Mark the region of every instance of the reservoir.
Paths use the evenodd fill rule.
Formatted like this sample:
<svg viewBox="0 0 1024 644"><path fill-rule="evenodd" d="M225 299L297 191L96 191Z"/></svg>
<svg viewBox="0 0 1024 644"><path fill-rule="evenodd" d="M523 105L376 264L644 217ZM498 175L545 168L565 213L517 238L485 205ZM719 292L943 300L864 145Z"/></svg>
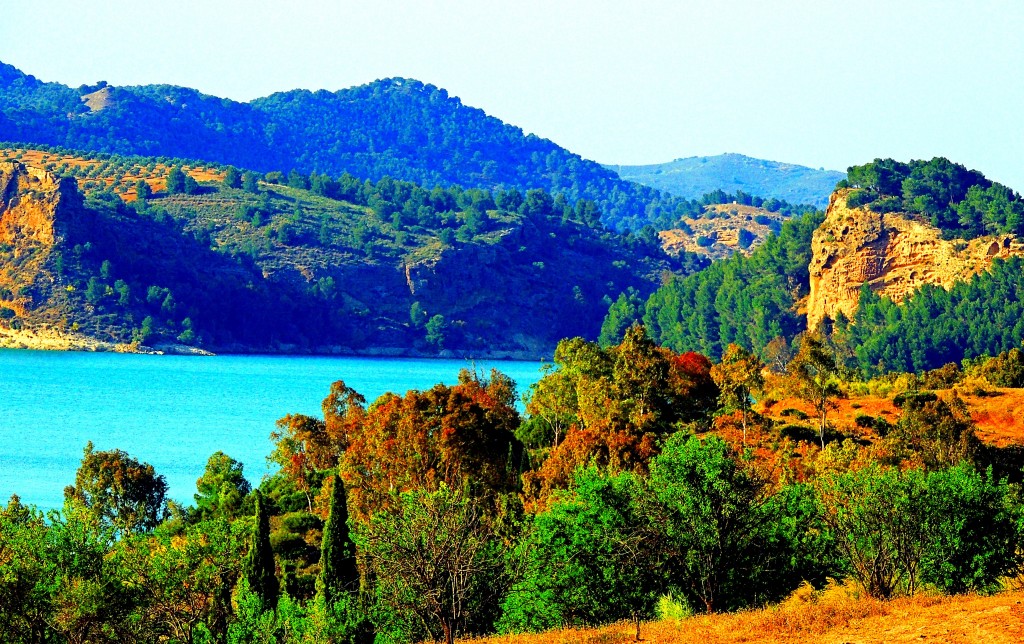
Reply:
<svg viewBox="0 0 1024 644"><path fill-rule="evenodd" d="M269 437L278 419L292 412L322 417L320 405L333 381L341 380L364 396L369 404L388 390L401 394L410 389L426 389L438 383L455 384L460 370L469 367L486 378L493 367L515 379L520 396L541 376L539 362L380 358L284 356L159 356L131 354L0 350L0 505L16 492L23 502L45 510L62 507L64 486L72 485L87 441L93 441L96 450L121 449L140 461L149 463L169 482L169 497L184 505L194 505L195 484L211 454L219 450L244 464L245 477L255 486L271 471L265 457L273 450Z"/></svg>

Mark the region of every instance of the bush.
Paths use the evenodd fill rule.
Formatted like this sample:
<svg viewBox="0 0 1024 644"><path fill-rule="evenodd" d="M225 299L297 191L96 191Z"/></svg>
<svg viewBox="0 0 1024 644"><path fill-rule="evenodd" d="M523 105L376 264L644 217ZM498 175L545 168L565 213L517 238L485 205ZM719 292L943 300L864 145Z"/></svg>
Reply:
<svg viewBox="0 0 1024 644"><path fill-rule="evenodd" d="M991 590L997 586L1000 578L1016 570L1018 539L1005 484L995 482L990 474L983 476L967 463L946 470L926 474L921 470L901 471L895 468L869 467L840 474L827 475L819 481L825 518L850 566L851 573L872 597L886 598L899 594L913 594L921 583L931 584L948 593Z"/></svg>
<svg viewBox="0 0 1024 644"><path fill-rule="evenodd" d="M323 520L318 516L305 512L300 511L286 514L282 518L282 528L290 532L298 534L304 534L312 530L323 530Z"/></svg>
<svg viewBox="0 0 1024 644"><path fill-rule="evenodd" d="M926 403L936 401L938 398L934 392L926 392L908 391L896 395L893 399L893 404L898 408L903 408L908 405L918 407Z"/></svg>

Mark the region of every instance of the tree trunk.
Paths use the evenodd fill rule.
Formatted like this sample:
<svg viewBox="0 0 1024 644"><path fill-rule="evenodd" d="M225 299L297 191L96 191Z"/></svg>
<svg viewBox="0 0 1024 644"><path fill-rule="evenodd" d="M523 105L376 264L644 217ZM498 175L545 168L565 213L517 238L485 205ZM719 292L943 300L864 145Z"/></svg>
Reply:
<svg viewBox="0 0 1024 644"><path fill-rule="evenodd" d="M640 613L634 613L635 633L635 641L641 641L640 632Z"/></svg>
<svg viewBox="0 0 1024 644"><path fill-rule="evenodd" d="M445 642L447 644L453 644L453 633L451 624L449 623L447 619L442 618L441 623L444 634Z"/></svg>

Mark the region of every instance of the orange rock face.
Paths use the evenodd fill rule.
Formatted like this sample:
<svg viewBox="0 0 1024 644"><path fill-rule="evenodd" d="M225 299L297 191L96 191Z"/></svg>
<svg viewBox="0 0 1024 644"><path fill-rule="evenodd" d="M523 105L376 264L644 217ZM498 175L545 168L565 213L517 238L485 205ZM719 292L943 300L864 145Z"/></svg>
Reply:
<svg viewBox="0 0 1024 644"><path fill-rule="evenodd" d="M901 213L879 214L865 208L848 208L847 203L848 190L838 190L831 197L824 222L814 233L812 243L813 254L810 266L810 292L807 308L808 329L815 329L826 318L834 319L840 311L849 319L856 312L861 286L866 282L873 291L900 303L911 293L928 284L941 286L946 289L987 269L994 258L1024 255L1024 245L1012 235L989 236L972 240L944 240L937 228Z"/></svg>
<svg viewBox="0 0 1024 644"><path fill-rule="evenodd" d="M41 169L24 165L17 162L1 162L0 167L0 242L17 246L29 242L35 242L41 245L51 246L59 242L64 234L64 222L61 213L78 198L74 179L60 179L51 173Z"/></svg>

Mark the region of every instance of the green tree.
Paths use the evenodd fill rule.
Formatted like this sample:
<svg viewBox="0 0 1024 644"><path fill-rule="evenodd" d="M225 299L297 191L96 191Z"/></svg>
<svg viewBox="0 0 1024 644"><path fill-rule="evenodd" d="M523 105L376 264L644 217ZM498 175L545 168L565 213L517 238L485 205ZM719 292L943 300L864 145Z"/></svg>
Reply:
<svg viewBox="0 0 1024 644"><path fill-rule="evenodd" d="M443 315L439 314L435 314L425 323L426 339L427 343L433 346L438 350L443 349L446 335L448 329L448 325Z"/></svg>
<svg viewBox="0 0 1024 644"><path fill-rule="evenodd" d="M419 301L414 301L410 308L410 321L413 327L418 329L424 327L428 319L428 316L422 305Z"/></svg>
<svg viewBox="0 0 1024 644"><path fill-rule="evenodd" d="M75 485L66 487L64 492L66 500L81 507L105 526L110 526L117 535L136 534L154 529L168 514L165 500L167 485L165 478L156 474L152 465L141 463L121 450L95 451L91 440L85 448L82 462L76 473Z"/></svg>
<svg viewBox="0 0 1024 644"><path fill-rule="evenodd" d="M257 489L252 492L254 497L255 519L250 546L243 563L242 573L251 592L259 598L263 610L272 610L276 607L280 591L279 583L276 575L274 556L271 548L269 520L266 511L262 494Z"/></svg>
<svg viewBox="0 0 1024 644"><path fill-rule="evenodd" d="M215 517L234 518L240 509L245 498L251 491L251 487L243 474L243 464L218 450L209 457L204 473L196 482L197 492L194 496L196 502L198 515L202 517Z"/></svg>
<svg viewBox="0 0 1024 644"><path fill-rule="evenodd" d="M48 527L42 514L33 508L22 505L17 496L12 496L6 507L0 508L0 641L16 643L43 642L52 637L51 627L48 623L50 594L53 570L49 560Z"/></svg>
<svg viewBox="0 0 1024 644"><path fill-rule="evenodd" d="M487 510L479 501L461 491L452 489L443 483L434 491L415 490L402 493L394 510L377 512L356 534L356 546L369 563L375 576L377 597L385 611L385 619L401 619L413 616L429 629L431 637L442 637L447 644L452 644L456 635L467 633L478 618L473 612L490 603L496 603L506 588L501 582L504 564L492 525L485 514Z"/></svg>
<svg viewBox="0 0 1024 644"><path fill-rule="evenodd" d="M249 193L255 194L259 193L258 177L255 173L249 172L243 173L242 182L242 189Z"/></svg>
<svg viewBox="0 0 1024 644"><path fill-rule="evenodd" d="M595 467L579 471L570 490L558 493L550 509L535 516L530 535L522 544L527 562L525 578L514 587L505 602L503 618L498 627L503 631L543 630L571 624L598 624L629 618L634 622L636 640L640 640L640 620L651 617L659 593L666 587L658 535L637 501L647 492L635 474L626 472L611 476L602 475Z"/></svg>
<svg viewBox="0 0 1024 644"><path fill-rule="evenodd" d="M913 594L919 580L920 566L928 528L926 520L927 513L926 482L921 470L912 470L903 475L899 470L873 465L866 468L838 474L828 474L817 482L823 502L825 520L836 537L837 545L848 562L851 574L872 597L889 598L903 590Z"/></svg>
<svg viewBox="0 0 1024 644"><path fill-rule="evenodd" d="M228 166L225 172L225 176L223 182L226 187L236 189L240 189L242 186L242 176L238 169L233 166Z"/></svg>
<svg viewBox="0 0 1024 644"><path fill-rule="evenodd" d="M153 622L159 632L165 633L178 642L197 643L207 641L206 636L212 636L212 641L223 641L232 617L231 592L238 577L242 551L239 524L232 525L225 517L217 517L183 528L165 523L151 536L119 547L118 555L129 569L135 572L143 582L141 586L145 594L143 616L146 621Z"/></svg>
<svg viewBox="0 0 1024 644"><path fill-rule="evenodd" d="M317 583L318 592L329 607L345 595L359 589L359 574L356 564L355 547L349 535L348 515L344 485L340 477L335 476L333 484L328 518L324 528L321 547L320 572Z"/></svg>
<svg viewBox="0 0 1024 644"><path fill-rule="evenodd" d="M983 475L967 463L950 468L930 473L927 480L927 506L928 544L922 555L922 581L932 584L946 593L987 592L997 589L1002 578L1012 576L1021 564L1021 539L1016 529L1013 505L1009 501L1009 488L1005 482L997 482L990 471Z"/></svg>
<svg viewBox="0 0 1024 644"><path fill-rule="evenodd" d="M651 463L650 492L657 502L652 511L652 519L664 532L670 582L687 600L692 607L700 607L709 612L734 609L749 604L756 598L757 578L761 561L770 555L761 538L765 515L762 509L767 499L766 483L750 473L736 461L723 441L713 437L701 441L678 432L668 439L661 453Z"/></svg>
<svg viewBox="0 0 1024 644"><path fill-rule="evenodd" d="M180 166L173 166L168 172L166 179L166 189L169 194L184 194L186 191L186 176Z"/></svg>
<svg viewBox="0 0 1024 644"><path fill-rule="evenodd" d="M598 342L602 347L607 348L617 344L622 341L624 334L628 328L642 320L643 302L638 292L631 288L629 290L620 294L618 298L611 306L602 324Z"/></svg>
<svg viewBox="0 0 1024 644"><path fill-rule="evenodd" d="M758 357L736 344L729 344L724 352L720 363L712 368L711 375L720 389L719 401L726 409L737 409L741 411L744 446L746 442L747 418L753 395L761 391L764 385L762 373L765 365Z"/></svg>
<svg viewBox="0 0 1024 644"><path fill-rule="evenodd" d="M788 371L795 379L800 397L812 404L819 418L819 436L823 449L828 410L837 408L836 399L842 394L839 385L843 369L834 352L821 335L809 334L803 337L798 351L787 367Z"/></svg>
<svg viewBox="0 0 1024 644"><path fill-rule="evenodd" d="M152 190L148 183L143 179L138 179L135 184L135 193L138 200L144 202L152 196Z"/></svg>

